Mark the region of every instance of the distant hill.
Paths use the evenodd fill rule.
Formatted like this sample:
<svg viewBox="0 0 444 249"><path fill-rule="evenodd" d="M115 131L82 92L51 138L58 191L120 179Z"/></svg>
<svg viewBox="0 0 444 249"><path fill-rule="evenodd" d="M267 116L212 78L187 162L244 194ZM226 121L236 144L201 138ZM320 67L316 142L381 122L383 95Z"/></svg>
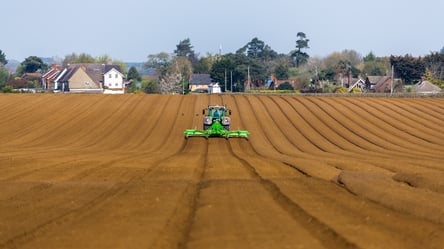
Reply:
<svg viewBox="0 0 444 249"><path fill-rule="evenodd" d="M154 75L155 73L155 69L153 68L149 68L147 69L143 68L143 62L127 62L126 65L127 70L129 70L129 68L133 66L136 68L140 75ZM13 73L15 73L17 68L20 64L21 62L17 60L13 59L8 59L8 63L4 66ZM61 65L62 63L61 59L52 57L41 57L42 61L50 66L52 65L50 64L57 64Z"/></svg>
<svg viewBox="0 0 444 249"><path fill-rule="evenodd" d="M154 75L155 73L155 69L153 68L144 69L143 66L144 63L140 62L127 62L126 65L127 70L129 70L130 67L135 67L141 76L142 75Z"/></svg>
<svg viewBox="0 0 444 249"><path fill-rule="evenodd" d="M18 61L13 59L8 59L8 63L4 66L13 73L15 73L18 66L21 62Z"/></svg>
<svg viewBox="0 0 444 249"><path fill-rule="evenodd" d="M56 64L61 65L63 60L61 58L55 57L40 57L44 63L50 66L53 64Z"/></svg>

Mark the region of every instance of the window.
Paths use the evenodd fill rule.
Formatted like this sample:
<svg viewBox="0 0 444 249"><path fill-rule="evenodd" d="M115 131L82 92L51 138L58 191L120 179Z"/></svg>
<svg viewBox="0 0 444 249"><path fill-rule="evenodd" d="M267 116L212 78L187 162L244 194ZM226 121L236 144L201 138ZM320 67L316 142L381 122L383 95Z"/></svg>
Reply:
<svg viewBox="0 0 444 249"><path fill-rule="evenodd" d="M115 74L115 78L118 78L118 74Z"/></svg>
<svg viewBox="0 0 444 249"><path fill-rule="evenodd" d="M109 78L112 78L112 76L113 75L109 74Z"/></svg>
<svg viewBox="0 0 444 249"><path fill-rule="evenodd" d="M115 86L118 86L118 83L115 83Z"/></svg>

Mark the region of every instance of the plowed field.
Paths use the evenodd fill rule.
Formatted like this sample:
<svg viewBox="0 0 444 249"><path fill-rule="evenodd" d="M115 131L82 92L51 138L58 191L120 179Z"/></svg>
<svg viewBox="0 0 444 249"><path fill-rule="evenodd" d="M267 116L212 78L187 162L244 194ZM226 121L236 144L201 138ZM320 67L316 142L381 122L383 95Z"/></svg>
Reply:
<svg viewBox="0 0 444 249"><path fill-rule="evenodd" d="M191 249L232 248L444 248L444 99L380 98L220 95L179 96L175 95L44 95L0 95L0 248L187 248ZM231 128L249 130L251 139L195 138L184 139L183 130L201 126L201 110L209 104L225 104L233 111Z"/></svg>

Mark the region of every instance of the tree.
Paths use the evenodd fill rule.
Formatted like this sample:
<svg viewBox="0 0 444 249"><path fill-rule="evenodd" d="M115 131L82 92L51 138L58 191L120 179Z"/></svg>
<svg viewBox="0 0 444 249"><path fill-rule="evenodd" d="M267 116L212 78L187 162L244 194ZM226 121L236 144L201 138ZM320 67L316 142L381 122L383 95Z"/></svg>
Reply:
<svg viewBox="0 0 444 249"><path fill-rule="evenodd" d="M327 56L323 61L325 68L331 67L335 67L336 65L342 61L346 61L347 62L352 66L356 67L358 65L362 63L362 56L357 52L353 50L344 50L340 52L334 52Z"/></svg>
<svg viewBox="0 0 444 249"><path fill-rule="evenodd" d="M231 53L230 55L226 55L224 56L213 64L210 70L210 75L213 80L214 81L219 83L222 89L225 89L225 81L226 73L229 74L231 79L231 73L233 73L234 71L233 77L234 75L233 79L235 82L240 80L239 79L238 74L235 72L236 66L234 59L234 55L233 57ZM232 91L234 90L227 87L226 88Z"/></svg>
<svg viewBox="0 0 444 249"><path fill-rule="evenodd" d="M275 68L275 75L276 79L281 80L285 80L289 78L289 69L288 64L286 61L282 61L278 63L278 64Z"/></svg>
<svg viewBox="0 0 444 249"><path fill-rule="evenodd" d="M209 73L212 64L208 57L202 57L195 63L193 67L193 71L194 73L203 74Z"/></svg>
<svg viewBox="0 0 444 249"><path fill-rule="evenodd" d="M75 53L73 53L69 55L66 55L62 63L63 63L64 66L67 66L69 64L79 64L86 63L84 64L92 63L96 63L96 59L90 55L85 53L82 53L78 55ZM104 63L108 62L106 61L107 62L102 62ZM109 58L108 56L107 58Z"/></svg>
<svg viewBox="0 0 444 249"><path fill-rule="evenodd" d="M197 58L194 51L189 38L186 39L182 41L181 40L177 46L176 44L176 50L174 50L174 53L179 57L184 56L182 57L187 57L193 64L197 62Z"/></svg>
<svg viewBox="0 0 444 249"><path fill-rule="evenodd" d="M148 55L148 61L144 63L143 68L147 69L150 68L154 68L159 76L167 75L166 74L172 62L172 58L171 57L168 53L162 52L161 53Z"/></svg>
<svg viewBox="0 0 444 249"><path fill-rule="evenodd" d="M114 65L116 65L120 66L121 72L121 73L125 75L126 73L127 75L127 72L126 63L122 61L118 60L116 60L112 61L113 66Z"/></svg>
<svg viewBox="0 0 444 249"><path fill-rule="evenodd" d="M17 71L22 74L27 73L33 73L39 71L44 71L46 70L48 66L42 61L42 59L36 56L29 56L20 64Z"/></svg>
<svg viewBox="0 0 444 249"><path fill-rule="evenodd" d="M309 41L309 39L307 39L305 33L301 32L298 32L296 36L300 38L296 41L296 50L292 52L291 51L291 56L293 59L296 67L298 67L303 64L307 62L309 58L309 55L301 50L306 49L310 48L309 47L308 43Z"/></svg>
<svg viewBox="0 0 444 249"><path fill-rule="evenodd" d="M318 75L319 80L326 81L334 81L336 76L336 72L334 68L330 67L320 70L319 74Z"/></svg>
<svg viewBox="0 0 444 249"><path fill-rule="evenodd" d="M374 52L371 52L363 58L364 63L363 64L361 68L362 68L362 72L364 75L371 76L383 76L387 74L387 73L390 69L390 65L389 61L387 57L381 58L382 57L377 57L372 53Z"/></svg>
<svg viewBox="0 0 444 249"><path fill-rule="evenodd" d="M235 71L243 88L243 83L248 81L248 75L252 86L261 87L267 78L267 71L265 67L262 63L257 60L249 58L244 55L235 55L235 62L236 66Z"/></svg>
<svg viewBox="0 0 444 249"><path fill-rule="evenodd" d="M182 81L182 76L180 73L172 72L168 73L161 78L159 83L160 87L160 92L163 94L169 94L180 93L182 92L182 88L183 86L181 85Z"/></svg>
<svg viewBox="0 0 444 249"><path fill-rule="evenodd" d="M425 65L421 58L415 58L410 55L400 56L395 56L391 55L390 58L390 62L393 66L395 75L399 77L407 84L412 84L416 81L421 79L421 78L425 73Z"/></svg>
<svg viewBox="0 0 444 249"><path fill-rule="evenodd" d="M432 52L431 54L424 57L423 60L426 68L430 73L432 78L439 80L444 80L444 53Z"/></svg>
<svg viewBox="0 0 444 249"><path fill-rule="evenodd" d="M142 80L141 88L143 92L151 94L155 94L160 93L160 88L159 83L153 80Z"/></svg>
<svg viewBox="0 0 444 249"><path fill-rule="evenodd" d="M189 77L192 73L192 65L189 59L186 57L180 56L182 57L175 57L170 67L170 72L176 74L180 74L180 88L181 86L180 92L184 94L185 90L187 87L189 82L188 82L190 77Z"/></svg>
<svg viewBox="0 0 444 249"><path fill-rule="evenodd" d="M10 76L9 72L4 66L0 65L0 90L4 87L5 87L6 82L8 81Z"/></svg>
<svg viewBox="0 0 444 249"><path fill-rule="evenodd" d="M131 66L128 72L127 77L128 80L132 80L141 81L141 77L139 73L136 68L137 67L132 66L132 68Z"/></svg>
<svg viewBox="0 0 444 249"><path fill-rule="evenodd" d="M386 75L387 70L388 70L387 66L385 62L371 61L367 62L364 62L364 65L362 69L362 73L368 76L382 76Z"/></svg>
<svg viewBox="0 0 444 249"><path fill-rule="evenodd" d="M194 64L193 65L193 72L201 74L210 73L211 68L214 63L215 63L217 59L217 55L213 55L209 53L207 53L207 55L203 57L199 58L199 60Z"/></svg>
<svg viewBox="0 0 444 249"><path fill-rule="evenodd" d="M338 78L342 81L343 77L347 77L351 73L353 77L358 77L361 72L357 67L358 65L362 64L362 58L360 54L353 50L344 50L341 52L335 52L327 56L322 62L323 66L319 73L319 80L333 80Z"/></svg>
<svg viewBox="0 0 444 249"><path fill-rule="evenodd" d="M232 77L238 80L239 85L243 85L243 83L247 81L248 75L248 71L250 71L250 78L253 84L257 86L262 86L266 79L270 74L275 73L275 69L278 63L277 60L281 59L282 57L263 41L255 37L248 43L243 47L237 50L235 54L230 55L235 62L236 67L234 74L237 75ZM231 71L230 73L230 80L231 78Z"/></svg>
<svg viewBox="0 0 444 249"><path fill-rule="evenodd" d="M231 54L232 53L225 55L218 61L214 63L210 72L212 79L220 84L222 89L225 89L225 78L227 81L227 89L233 91L243 91L244 85L248 78L248 71L250 74L250 79L253 85L260 86L264 83L267 77L266 69L262 63L255 59L249 58L245 54L241 53ZM228 83L232 79L233 81L233 89L231 89L231 84Z"/></svg>
<svg viewBox="0 0 444 249"><path fill-rule="evenodd" d="M247 51L246 49L247 55L248 57L256 59L261 58L264 51L265 43L257 38L253 38L247 45Z"/></svg>
<svg viewBox="0 0 444 249"><path fill-rule="evenodd" d="M6 60L6 56L2 50L0 50L0 67L1 65L5 65L9 62Z"/></svg>
<svg viewBox="0 0 444 249"><path fill-rule="evenodd" d="M4 67L8 62L6 59L6 55L4 54L2 50L0 50L0 90L6 85L4 84L8 81L10 74L9 76L9 71Z"/></svg>
<svg viewBox="0 0 444 249"><path fill-rule="evenodd" d="M269 60L275 59L276 58L278 54L273 50L272 50L270 46L266 45L264 41L260 40L256 37L255 37L248 43L243 47L236 52L238 54L246 54L249 58L256 59L264 63Z"/></svg>
<svg viewBox="0 0 444 249"><path fill-rule="evenodd" d="M109 55L105 54L104 55L98 56L98 57L94 59L94 63L106 64L111 62L112 64L112 59Z"/></svg>
<svg viewBox="0 0 444 249"><path fill-rule="evenodd" d="M363 59L364 62L372 62L376 61L376 57L372 51L370 52L368 52L370 53L366 55Z"/></svg>

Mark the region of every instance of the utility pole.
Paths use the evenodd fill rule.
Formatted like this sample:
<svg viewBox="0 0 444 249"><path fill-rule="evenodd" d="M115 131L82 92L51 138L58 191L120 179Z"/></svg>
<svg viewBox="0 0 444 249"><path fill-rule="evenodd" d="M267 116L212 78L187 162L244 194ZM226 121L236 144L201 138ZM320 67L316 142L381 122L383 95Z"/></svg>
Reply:
<svg viewBox="0 0 444 249"><path fill-rule="evenodd" d="M394 87L394 67L392 64L391 80L391 84L390 95L393 95Z"/></svg>
<svg viewBox="0 0 444 249"><path fill-rule="evenodd" d="M233 91L233 79L232 70L230 70L230 88L231 94Z"/></svg>
<svg viewBox="0 0 444 249"><path fill-rule="evenodd" d="M247 90L250 90L251 85L250 78L250 68L249 65L247 69L248 69L247 86Z"/></svg>
<svg viewBox="0 0 444 249"><path fill-rule="evenodd" d="M224 80L225 92L227 91L227 71L225 68L224 76Z"/></svg>

